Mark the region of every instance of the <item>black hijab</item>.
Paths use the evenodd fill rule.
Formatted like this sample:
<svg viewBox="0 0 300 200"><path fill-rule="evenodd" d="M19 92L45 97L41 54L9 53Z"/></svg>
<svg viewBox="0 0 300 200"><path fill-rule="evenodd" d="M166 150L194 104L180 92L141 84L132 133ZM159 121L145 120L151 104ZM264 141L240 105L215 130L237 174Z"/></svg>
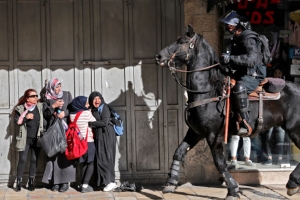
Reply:
<svg viewBox="0 0 300 200"><path fill-rule="evenodd" d="M89 99L88 99L90 107L91 107L92 111L98 110L98 108L94 107L93 102L94 98L98 96L100 97L101 103L99 107L104 104L105 104L104 98L103 97L101 93L97 91L93 91L89 96Z"/></svg>

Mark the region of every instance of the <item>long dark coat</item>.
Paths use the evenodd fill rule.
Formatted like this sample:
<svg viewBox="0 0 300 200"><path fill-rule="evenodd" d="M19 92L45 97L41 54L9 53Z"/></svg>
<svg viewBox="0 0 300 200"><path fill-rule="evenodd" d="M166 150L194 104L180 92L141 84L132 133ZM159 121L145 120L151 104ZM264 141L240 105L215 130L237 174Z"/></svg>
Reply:
<svg viewBox="0 0 300 200"><path fill-rule="evenodd" d="M50 158L48 157L47 156L47 161L44 173L42 180L42 182L49 184L60 184L64 183L75 182L76 180L76 161L74 160L71 161L67 159L64 153L59 153L54 156ZM53 122L54 118L54 110L51 105L56 101L53 100L48 100L47 103L48 107L44 112L44 117L47 121L47 125L49 128L49 125ZM65 112L65 116L63 120L67 121L69 115L69 111L68 107L72 100L72 95L68 92L64 91L63 94L63 100L65 103L61 110Z"/></svg>
<svg viewBox="0 0 300 200"><path fill-rule="evenodd" d="M94 138L96 149L96 156L95 160L96 168L95 168L97 176L97 186L104 185L108 184L115 181L115 172L114 168L115 166L116 144L116 135L113 128L112 124L110 122L110 109L105 103L100 117L100 115L97 109L92 109L92 113L96 120L95 122L90 122L89 125L93 128L94 132Z"/></svg>

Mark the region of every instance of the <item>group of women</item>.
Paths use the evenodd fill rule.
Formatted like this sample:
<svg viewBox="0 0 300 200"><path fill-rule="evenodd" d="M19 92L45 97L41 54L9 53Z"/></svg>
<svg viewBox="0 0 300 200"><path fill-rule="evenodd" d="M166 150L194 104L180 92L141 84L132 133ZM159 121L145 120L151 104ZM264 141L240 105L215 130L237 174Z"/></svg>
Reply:
<svg viewBox="0 0 300 200"><path fill-rule="evenodd" d="M110 109L105 103L102 95L96 91L91 93L89 97L79 96L73 99L71 93L62 90L62 82L55 77L48 82L40 99L38 97L36 90L32 89L26 90L15 107L14 111L15 115L14 119L19 129L16 139L16 150L19 151L19 160L17 168L17 174L16 191L21 191L22 179L29 149L31 153L28 186L28 190L32 191L35 189L34 183L39 155L41 148L38 144L38 139L51 125L55 118L60 118L63 126L67 129L67 124L74 121L77 114L78 116L77 125L83 138L87 140L88 144L88 150L80 159L68 160L64 153L58 153L51 157L47 157L47 161L42 180L43 183L49 184L52 191L64 192L68 190L70 182L76 182L76 168L78 161L82 165L80 190L83 192L92 192L93 188L89 184L92 175L95 171L96 177L96 186L104 186L103 191L110 191L116 188L114 167L115 163L116 143L116 137L110 117Z"/></svg>

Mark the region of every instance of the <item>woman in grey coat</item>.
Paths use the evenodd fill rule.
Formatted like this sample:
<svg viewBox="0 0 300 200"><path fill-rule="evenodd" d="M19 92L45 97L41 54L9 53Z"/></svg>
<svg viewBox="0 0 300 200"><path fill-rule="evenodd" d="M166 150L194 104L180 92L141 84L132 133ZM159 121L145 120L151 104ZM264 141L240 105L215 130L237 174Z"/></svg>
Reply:
<svg viewBox="0 0 300 200"><path fill-rule="evenodd" d="M33 184L36 173L38 158L41 148L37 146L37 140L40 136L43 131L43 103L38 102L38 95L34 89L27 89L24 93L17 104L14 109L14 116L15 122L19 130L16 136L16 149L19 153L19 160L17 168L17 179L16 190L17 192L21 191L22 178L26 163L27 157L29 151L31 152L30 159L30 165L28 186L28 190L31 191L35 190Z"/></svg>
<svg viewBox="0 0 300 200"><path fill-rule="evenodd" d="M42 182L53 185L51 189L53 191L57 191L64 192L69 189L69 182L76 182L76 161L72 160L67 160L65 153L59 153L54 156L50 158L47 158L47 162L45 170L43 177ZM44 96L44 100L48 105L44 112L44 117L47 121L47 129L56 117L61 118L64 126L67 126L67 119L69 115L69 111L68 106L72 100L72 96L70 92L62 91L61 82L56 78L52 78L46 86L46 91Z"/></svg>

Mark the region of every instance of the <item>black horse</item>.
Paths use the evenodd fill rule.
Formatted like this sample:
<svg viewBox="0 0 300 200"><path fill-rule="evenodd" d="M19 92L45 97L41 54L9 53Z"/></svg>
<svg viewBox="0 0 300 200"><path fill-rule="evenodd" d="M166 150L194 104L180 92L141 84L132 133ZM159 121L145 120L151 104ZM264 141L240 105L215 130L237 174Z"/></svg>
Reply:
<svg viewBox="0 0 300 200"><path fill-rule="evenodd" d="M186 121L189 127L186 136L176 150L173 157L173 161L167 182L164 188L163 192L174 192L179 180L179 169L180 163L188 150L192 149L199 141L205 138L210 148L213 157L214 163L227 185L228 189L228 193L226 199L239 199L239 187L228 171L222 143L224 138L224 124L225 118L221 109L223 102L222 93L224 89L224 80L227 76L227 72L219 65L213 66L219 61L214 51L201 35L194 33L192 26L189 25L185 34L181 36L173 43L160 51L156 58L157 64L161 66L169 66L171 70L176 69L184 64L187 66L187 71L191 71L186 74L186 89L188 93L188 110L186 110ZM300 148L300 107L298 104L300 97L300 86L291 82L287 82L281 93L280 99L269 101L264 104L263 116L264 122L261 131L267 130L274 126L281 126L286 132L297 147ZM300 163L291 174L287 186L289 195L292 195L300 191ZM250 123L251 127L256 127L258 116L258 101L250 101L250 108L251 112L250 119ZM230 120L229 125L229 132L236 132L236 127L235 120ZM202 105L190 106L200 101Z"/></svg>

